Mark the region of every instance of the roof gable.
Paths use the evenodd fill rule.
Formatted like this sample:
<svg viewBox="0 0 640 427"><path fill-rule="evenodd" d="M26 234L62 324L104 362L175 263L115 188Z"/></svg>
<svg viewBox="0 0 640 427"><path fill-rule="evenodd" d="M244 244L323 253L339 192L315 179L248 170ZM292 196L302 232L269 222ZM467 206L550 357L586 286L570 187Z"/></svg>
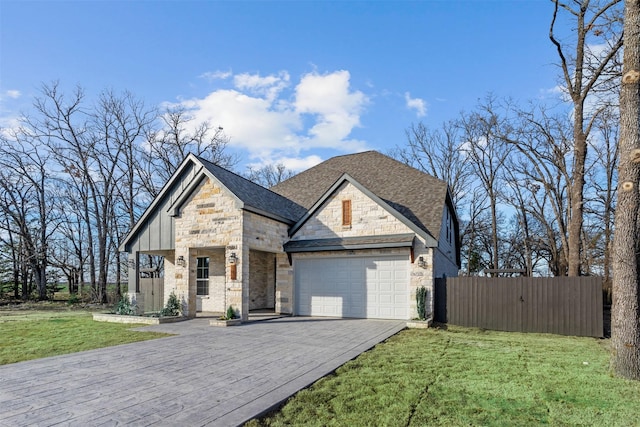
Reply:
<svg viewBox="0 0 640 427"><path fill-rule="evenodd" d="M218 181L242 203L242 208L268 217L292 224L306 213L306 209L285 197L259 185L241 176L201 158L197 158L204 167L207 172Z"/></svg>
<svg viewBox="0 0 640 427"><path fill-rule="evenodd" d="M290 228L289 235L292 236L312 217L317 213L331 196L336 193L343 183L347 182L351 184L384 209L418 235L425 239L427 246L437 246L437 240L427 231L420 227L397 210L390 204L379 197L347 174L343 174L316 202L300 220Z"/></svg>
<svg viewBox="0 0 640 427"><path fill-rule="evenodd" d="M202 180L206 177L219 183L236 202L239 209L243 209L292 225L305 214L306 209L282 196L208 161L190 153L179 166L122 242L119 249L127 252L131 244L147 226L150 221L160 213L164 216L173 217L179 215L180 209ZM171 249L171 245L163 249Z"/></svg>
<svg viewBox="0 0 640 427"><path fill-rule="evenodd" d="M169 207L175 205L176 201L181 198L188 189L195 178L202 174L203 166L197 162L196 157L191 155L186 157L140 217L136 223L123 240L121 241L119 251L129 251L132 244L140 243L139 239L141 235L146 233L148 228L151 227L150 235L150 239L157 235L162 236L163 240L167 237L170 237L168 242L164 242L156 244L144 244L145 249L173 249L173 217L169 212ZM153 226L159 218L162 224L159 228Z"/></svg>
<svg viewBox="0 0 640 427"><path fill-rule="evenodd" d="M308 209L312 208L345 173L347 175L421 230L439 241L443 210L448 198L448 187L445 182L389 157L375 151L369 151L356 154L334 157L287 180L273 187L272 190Z"/></svg>

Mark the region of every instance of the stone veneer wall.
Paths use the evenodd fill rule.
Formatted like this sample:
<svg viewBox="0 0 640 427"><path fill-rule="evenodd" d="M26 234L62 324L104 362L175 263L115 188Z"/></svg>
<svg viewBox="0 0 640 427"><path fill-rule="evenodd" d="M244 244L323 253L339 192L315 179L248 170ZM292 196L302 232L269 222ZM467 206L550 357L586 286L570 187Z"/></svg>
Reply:
<svg viewBox="0 0 640 427"><path fill-rule="evenodd" d="M302 228L296 232L293 240L313 239L343 237L352 237L411 233L412 230L350 183L345 181L331 197L327 199L321 209L317 211L313 217L309 218ZM351 200L352 212L352 226L342 226L342 200Z"/></svg>
<svg viewBox="0 0 640 427"><path fill-rule="evenodd" d="M274 272L274 264L275 254L261 251L250 250L250 276L249 280L250 284L249 295L250 295L249 310L259 309L274 308L275 289L274 288L275 281Z"/></svg>
<svg viewBox="0 0 640 427"><path fill-rule="evenodd" d="M206 179L195 190L190 198L184 203L179 217L175 218L175 260L182 255L186 261L186 267L175 265L174 284L176 293L183 302L184 314L189 317L194 317L196 312L196 259L201 249L225 249L224 254L226 285L226 305L232 305L240 312L243 306L242 281L245 267L243 261L243 254L244 250L242 238L243 222L243 216L234 197L229 194L216 182ZM239 256L237 280L230 280L230 267L227 261L232 251Z"/></svg>
<svg viewBox="0 0 640 427"><path fill-rule="evenodd" d="M220 286L220 272L210 266L210 296L207 307L213 311L224 311L230 304L246 321L250 307L251 250L282 254L284 243L288 237L288 225L241 209L234 197L229 194L217 182L205 179L194 191L190 198L184 203L180 216L175 221L176 242L175 247L175 259L182 255L187 261L186 267L175 265L174 286L177 294L184 302L186 316L194 317L196 310L196 256L210 256L212 263L221 259L225 266L225 287ZM235 280L231 280L231 266L228 261L232 252L238 259L236 267L237 275ZM276 297L267 295L265 300L267 304ZM270 274L273 280L274 273L267 272L267 282ZM221 300L225 300L226 308L220 305ZM222 255L220 249L224 249L224 259ZM205 300L203 300L203 310L205 310Z"/></svg>
<svg viewBox="0 0 640 427"><path fill-rule="evenodd" d="M293 268L289 263L287 255L283 251L283 245L289 239L288 234L289 225L261 216L251 212L244 212L244 233L247 239L245 244L253 250L266 252L276 257L276 271L270 274L275 274L275 279L272 275L266 279L270 286L274 279L276 284L275 295L272 296L268 295L268 298L273 298L275 301L268 300L268 307L275 305L275 311L279 313L290 314L293 312ZM272 261L268 262L272 265Z"/></svg>
<svg viewBox="0 0 640 427"><path fill-rule="evenodd" d="M275 271L276 281L275 310L277 313L288 314L293 314L294 301L293 297L294 287L294 283L293 268L286 253L280 253L276 255L276 273Z"/></svg>

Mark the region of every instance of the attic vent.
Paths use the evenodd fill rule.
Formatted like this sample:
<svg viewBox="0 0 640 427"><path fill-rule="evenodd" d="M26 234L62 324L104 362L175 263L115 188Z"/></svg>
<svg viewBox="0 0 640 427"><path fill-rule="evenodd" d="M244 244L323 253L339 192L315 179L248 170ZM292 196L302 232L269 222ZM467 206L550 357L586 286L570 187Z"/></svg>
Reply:
<svg viewBox="0 0 640 427"><path fill-rule="evenodd" d="M343 200L342 203L342 225L345 226L351 226L352 222L351 200Z"/></svg>

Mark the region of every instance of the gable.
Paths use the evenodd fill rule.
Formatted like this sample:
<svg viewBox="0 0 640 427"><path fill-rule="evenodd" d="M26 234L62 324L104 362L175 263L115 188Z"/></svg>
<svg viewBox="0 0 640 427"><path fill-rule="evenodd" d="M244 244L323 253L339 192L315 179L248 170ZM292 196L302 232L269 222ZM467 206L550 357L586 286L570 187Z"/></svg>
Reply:
<svg viewBox="0 0 640 427"><path fill-rule="evenodd" d="M415 233L426 239L428 245L437 245L435 239L417 227L386 203L373 194L346 174L330 188L327 192L291 230L292 240L313 239L321 239L391 235ZM345 205L350 208L349 214L350 224L345 224Z"/></svg>
<svg viewBox="0 0 640 427"><path fill-rule="evenodd" d="M306 211L303 207L288 199L245 178L204 159L198 158L210 176L215 178L222 185L236 197L242 204L243 209L287 223L292 224L301 217L303 216Z"/></svg>
<svg viewBox="0 0 640 427"><path fill-rule="evenodd" d="M193 161L193 159L187 158L161 190L159 194L152 202L129 233L123 240L119 249L131 253L138 251L157 251L174 249L175 245L174 239L175 235L175 220L171 208L185 194L202 173L202 166Z"/></svg>
<svg viewBox="0 0 640 427"><path fill-rule="evenodd" d="M174 217L179 215L185 203L189 201L194 191L207 179L235 201L235 207L291 225L307 211L294 202L238 175L190 153L184 160L120 245L119 250L128 252L169 250L174 249L175 225Z"/></svg>
<svg viewBox="0 0 640 427"><path fill-rule="evenodd" d="M401 216L413 223L421 232L438 240L441 228L442 214L447 199L448 188L446 183L396 160L374 151L334 157L275 186L271 190L280 194L309 209L324 195L329 188L346 173Z"/></svg>

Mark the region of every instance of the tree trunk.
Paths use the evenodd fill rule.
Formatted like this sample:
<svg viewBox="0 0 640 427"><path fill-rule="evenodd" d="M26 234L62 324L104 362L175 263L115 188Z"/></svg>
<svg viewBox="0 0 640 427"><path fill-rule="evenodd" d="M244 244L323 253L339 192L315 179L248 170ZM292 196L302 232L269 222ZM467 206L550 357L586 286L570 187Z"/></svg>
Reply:
<svg viewBox="0 0 640 427"><path fill-rule="evenodd" d="M582 120L578 120L578 116L582 117L581 107L576 110L576 122L574 130L574 155L573 178L571 186L571 201L568 231L568 276L579 276L581 273L581 239L583 220L584 186L585 180L585 167L587 151L586 137L582 130Z"/></svg>
<svg viewBox="0 0 640 427"><path fill-rule="evenodd" d="M640 204L640 193L638 187L640 183L640 0L627 0L625 7L623 73L620 101L620 134L619 149L620 157L618 173L618 203L615 216L615 232L613 252L613 282L612 337L611 342L612 354L611 365L616 374L629 379L640 380L640 296L638 287L640 270L640 226L639 222Z"/></svg>

